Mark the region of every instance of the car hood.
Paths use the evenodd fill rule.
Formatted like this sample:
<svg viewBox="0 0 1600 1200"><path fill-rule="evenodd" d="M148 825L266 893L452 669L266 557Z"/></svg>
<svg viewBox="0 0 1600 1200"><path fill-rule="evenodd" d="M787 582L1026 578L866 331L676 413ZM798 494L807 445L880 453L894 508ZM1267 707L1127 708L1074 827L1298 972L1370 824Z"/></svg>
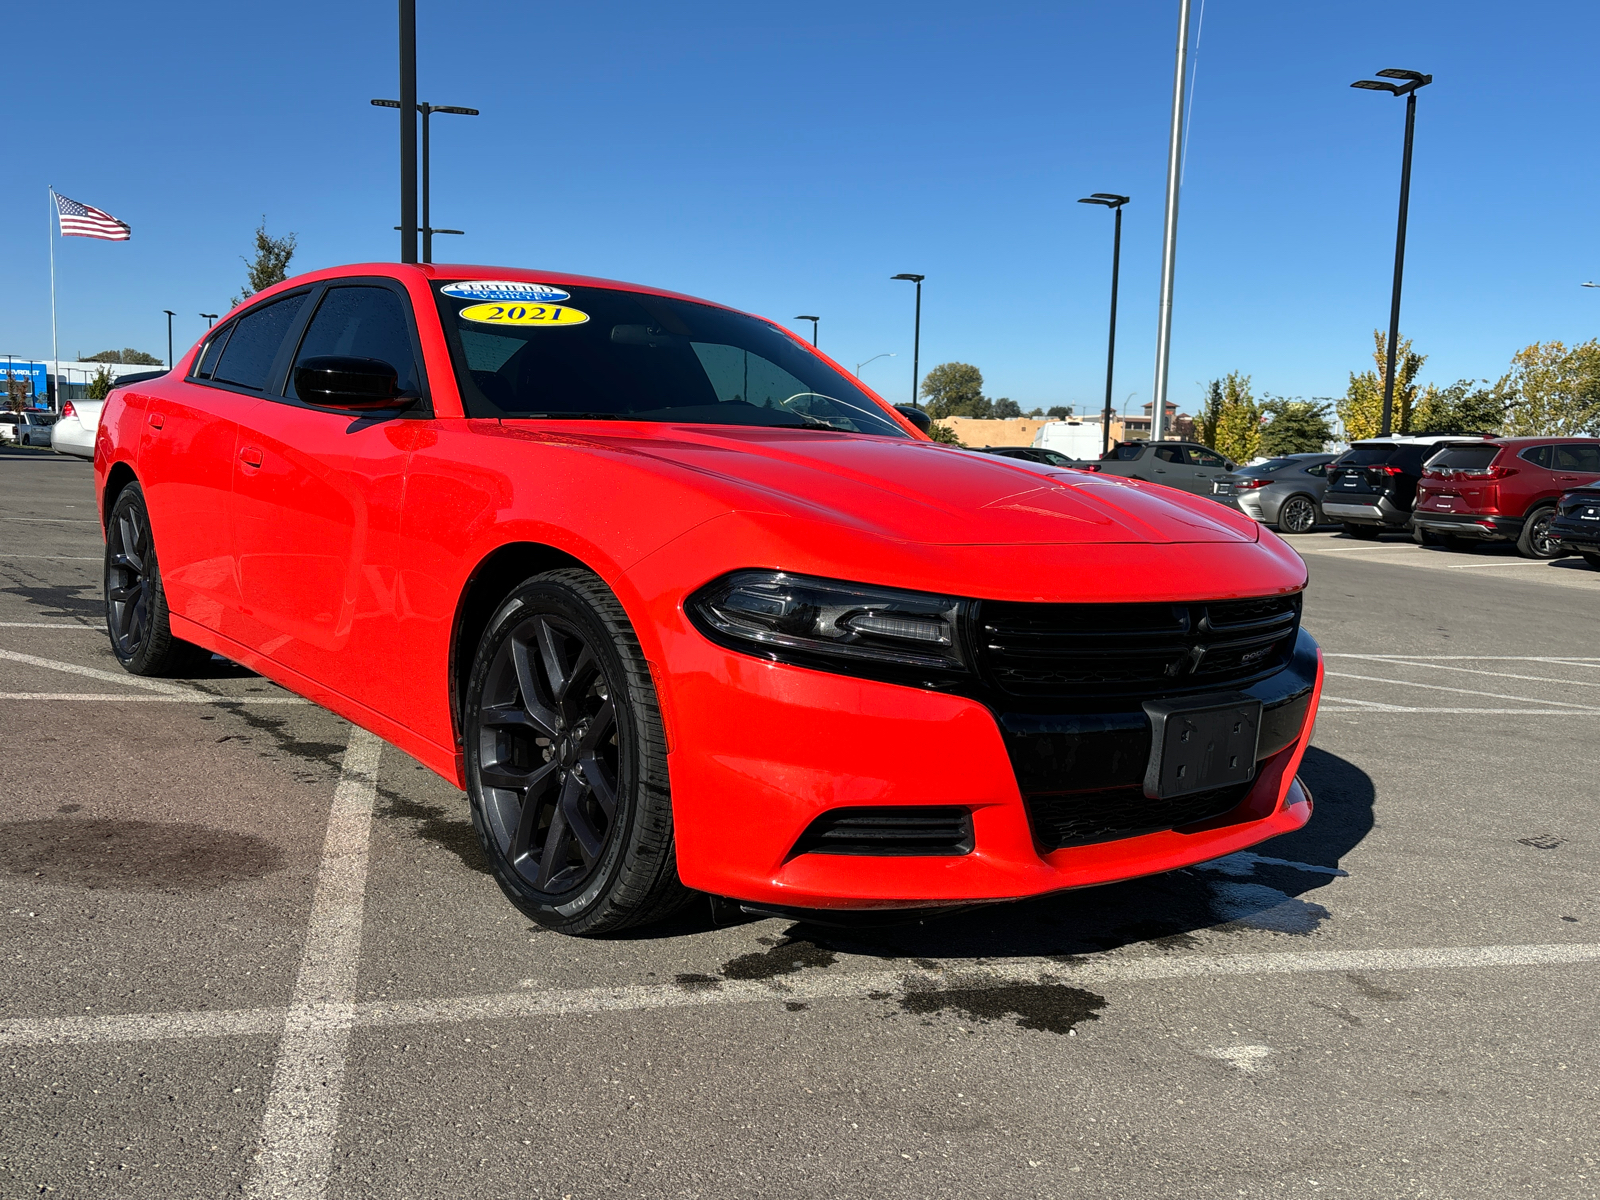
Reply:
<svg viewBox="0 0 1600 1200"><path fill-rule="evenodd" d="M606 451L653 460L659 469L693 473L706 490L735 492L730 498L735 509L781 513L842 524L899 541L939 545L1030 545L1133 543L1249 543L1258 540L1258 525L1220 505L1167 488L963 451L926 442L823 432L744 427L682 426L608 423L603 432L592 425L582 434L568 426L567 437Z"/></svg>

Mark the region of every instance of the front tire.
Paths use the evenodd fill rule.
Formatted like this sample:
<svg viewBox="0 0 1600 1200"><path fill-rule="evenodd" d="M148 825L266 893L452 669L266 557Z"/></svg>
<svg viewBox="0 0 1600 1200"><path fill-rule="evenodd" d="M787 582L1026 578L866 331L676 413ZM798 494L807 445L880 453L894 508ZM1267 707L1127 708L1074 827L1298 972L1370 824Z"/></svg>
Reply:
<svg viewBox="0 0 1600 1200"><path fill-rule="evenodd" d="M210 652L173 636L149 517L140 486L132 482L119 493L107 523L103 581L107 630L114 654L125 669L137 676L167 676L188 674L210 660Z"/></svg>
<svg viewBox="0 0 1600 1200"><path fill-rule="evenodd" d="M466 693L464 724L468 787L474 825L502 889L520 909L547 928L574 935L593 936L664 919L694 897L678 880L664 728L649 668L622 607L601 580L585 570L566 569L535 576L516 588L497 609L478 646Z"/></svg>
<svg viewBox="0 0 1600 1200"><path fill-rule="evenodd" d="M1556 518L1556 510L1552 507L1538 509L1529 515L1524 522L1517 541L1517 551L1524 557L1537 560L1547 560L1559 557L1564 553L1549 537L1550 527Z"/></svg>
<svg viewBox="0 0 1600 1200"><path fill-rule="evenodd" d="M1277 524L1280 532L1288 534L1300 534L1312 531L1317 524L1318 516L1315 503L1310 497L1303 495L1295 495L1284 501L1279 511Z"/></svg>

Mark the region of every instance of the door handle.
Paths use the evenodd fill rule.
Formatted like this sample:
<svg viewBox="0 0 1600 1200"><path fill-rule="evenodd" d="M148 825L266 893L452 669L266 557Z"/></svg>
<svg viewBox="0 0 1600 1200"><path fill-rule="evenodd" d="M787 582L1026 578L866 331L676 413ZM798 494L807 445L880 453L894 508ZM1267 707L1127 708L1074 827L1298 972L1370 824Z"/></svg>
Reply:
<svg viewBox="0 0 1600 1200"><path fill-rule="evenodd" d="M164 425L164 414L157 412L151 412L148 416L148 422L151 427L156 430L161 430Z"/></svg>
<svg viewBox="0 0 1600 1200"><path fill-rule="evenodd" d="M246 466L258 468L263 464L263 453L259 448L246 446L240 452L240 459Z"/></svg>

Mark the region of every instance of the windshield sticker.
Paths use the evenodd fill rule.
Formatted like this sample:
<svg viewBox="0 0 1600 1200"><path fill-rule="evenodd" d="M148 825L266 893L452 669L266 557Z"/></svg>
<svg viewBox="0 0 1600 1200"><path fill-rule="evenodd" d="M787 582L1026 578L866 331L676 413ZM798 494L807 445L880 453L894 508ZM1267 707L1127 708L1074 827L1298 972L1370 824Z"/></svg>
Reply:
<svg viewBox="0 0 1600 1200"><path fill-rule="evenodd" d="M441 286L440 293L453 297L481 301L520 301L542 303L556 303L570 299L570 293L546 284L509 281L462 281Z"/></svg>
<svg viewBox="0 0 1600 1200"><path fill-rule="evenodd" d="M565 326L585 323L590 319L588 314L577 309L553 304L498 304L487 303L469 306L458 313L461 319L477 323L501 325Z"/></svg>

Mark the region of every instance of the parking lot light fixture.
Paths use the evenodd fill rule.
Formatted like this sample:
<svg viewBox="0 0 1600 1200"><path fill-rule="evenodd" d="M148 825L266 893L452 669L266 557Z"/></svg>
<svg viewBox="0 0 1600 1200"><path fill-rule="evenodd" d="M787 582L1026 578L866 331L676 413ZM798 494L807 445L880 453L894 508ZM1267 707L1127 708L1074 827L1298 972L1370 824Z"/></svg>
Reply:
<svg viewBox="0 0 1600 1200"><path fill-rule="evenodd" d="M809 321L813 324L813 345L815 349L818 344L818 325L821 317L810 315L798 315L793 319Z"/></svg>
<svg viewBox="0 0 1600 1200"><path fill-rule="evenodd" d="M433 105L427 102L420 102L415 106L422 117L421 128L421 225L418 231L422 236L421 263L432 263L432 238L434 234L446 234L461 235L465 231L431 228L431 187L430 118L433 113L473 116L480 115L480 110L466 107ZM384 99L373 99L369 102L375 107L400 108L400 101Z"/></svg>
<svg viewBox="0 0 1600 1200"><path fill-rule="evenodd" d="M1586 281L1580 285L1587 288L1600 288L1600 284L1590 281Z"/></svg>
<svg viewBox="0 0 1600 1200"><path fill-rule="evenodd" d="M909 273L901 273L890 278L894 280L910 281L915 283L916 290L914 332L913 383L911 402L914 407L920 407L918 400L920 341L920 306L921 284L926 275Z"/></svg>
<svg viewBox="0 0 1600 1200"><path fill-rule="evenodd" d="M215 320L219 314L209 314L201 312L198 315L208 320L208 331L213 325Z"/></svg>
<svg viewBox="0 0 1600 1200"><path fill-rule="evenodd" d="M1433 76L1410 70L1389 68L1376 72L1380 79L1359 80L1349 85L1355 89L1386 92L1397 97L1406 96L1407 103L1393 279L1384 394L1382 408L1380 436L1389 436L1392 431L1392 416L1409 194L1417 90L1431 83Z"/></svg>
<svg viewBox="0 0 1600 1200"><path fill-rule="evenodd" d="M860 378L861 368L880 358L898 356L895 354L886 352L874 356L856 364L855 373L858 379Z"/></svg>
<svg viewBox="0 0 1600 1200"><path fill-rule="evenodd" d="M1079 203L1100 205L1113 209L1115 217L1106 382L1103 415L1102 454L1109 450L1110 428L1112 413L1112 396L1118 292L1119 261L1120 257L1121 207L1129 202L1130 197L1106 193L1095 193L1088 197L1079 199Z"/></svg>

